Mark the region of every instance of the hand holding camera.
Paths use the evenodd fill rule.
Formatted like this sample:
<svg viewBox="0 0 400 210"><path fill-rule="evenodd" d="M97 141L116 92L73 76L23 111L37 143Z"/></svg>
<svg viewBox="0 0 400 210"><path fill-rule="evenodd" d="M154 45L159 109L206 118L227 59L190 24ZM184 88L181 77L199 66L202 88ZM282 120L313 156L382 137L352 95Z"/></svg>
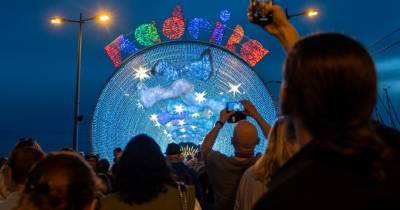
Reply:
<svg viewBox="0 0 400 210"><path fill-rule="evenodd" d="M244 114L253 118L256 118L259 114L259 113L253 103L252 103L248 100L244 100L240 101L241 105L242 103L244 107L244 112L243 112Z"/></svg>
<svg viewBox="0 0 400 210"><path fill-rule="evenodd" d="M226 121L230 123L235 123L241 120L245 120L247 116L249 116L255 118L260 115L259 114L256 108L250 101L246 100L243 100L239 102L228 102L227 105L226 109L222 111L224 111L231 114L230 115L229 117ZM221 119L223 115L225 116L227 115L221 112Z"/></svg>
<svg viewBox="0 0 400 210"><path fill-rule="evenodd" d="M245 109L243 104L240 102L228 102L226 108L227 112L232 114L228 120L227 119L228 123L235 123L241 120L242 120L246 119L246 115L244 113Z"/></svg>
<svg viewBox="0 0 400 210"><path fill-rule="evenodd" d="M248 17L251 22L259 25L272 35L278 38L286 50L288 50L296 43L299 38L299 36L296 30L290 23L285 13L279 5L274 5L272 0L251 0L250 5L248 8ZM264 19L260 17L265 16Z"/></svg>

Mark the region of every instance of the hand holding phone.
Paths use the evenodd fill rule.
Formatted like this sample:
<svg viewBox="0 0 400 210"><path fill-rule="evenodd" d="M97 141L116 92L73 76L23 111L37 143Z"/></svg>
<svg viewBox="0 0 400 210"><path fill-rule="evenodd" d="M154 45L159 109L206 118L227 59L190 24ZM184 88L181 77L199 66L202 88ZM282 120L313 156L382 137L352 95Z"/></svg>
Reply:
<svg viewBox="0 0 400 210"><path fill-rule="evenodd" d="M267 13L262 9L265 7L269 5L272 6L274 2L272 1L274 0L250 0L250 8L254 8L252 15L253 16L252 20L256 23L262 25L267 25L272 23L273 22L273 18L272 13Z"/></svg>
<svg viewBox="0 0 400 210"><path fill-rule="evenodd" d="M234 113L227 121L229 123L235 123L241 120L242 120L246 119L246 115L243 113L245 110L245 109L244 105L240 102L228 102L226 108L227 112Z"/></svg>

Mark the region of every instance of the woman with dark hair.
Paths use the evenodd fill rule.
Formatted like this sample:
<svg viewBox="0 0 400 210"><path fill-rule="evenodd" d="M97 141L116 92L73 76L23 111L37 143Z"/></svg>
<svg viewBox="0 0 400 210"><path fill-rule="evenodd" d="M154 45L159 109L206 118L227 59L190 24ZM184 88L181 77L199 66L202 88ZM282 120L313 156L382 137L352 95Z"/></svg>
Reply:
<svg viewBox="0 0 400 210"><path fill-rule="evenodd" d="M50 154L34 166L29 174L26 184L25 190L21 198L18 207L14 210L94 210L96 203L96 180L94 172L86 162L80 157L77 154L69 152L59 152Z"/></svg>
<svg viewBox="0 0 400 210"><path fill-rule="evenodd" d="M283 11L276 5L269 5L262 8L263 12L272 14L273 18L272 24L262 25L266 30L277 37L288 51L283 77L280 102L282 113L293 119L297 139L303 148L290 161L273 176L268 186L269 190L256 205L254 209L396 209L400 208L400 184L398 180L389 178L399 173L399 166L391 164L392 151L376 133L371 117L375 104L377 88L377 77L373 61L365 48L358 42L344 35L331 33L319 34L307 37L299 41L297 33L288 21ZM249 16L251 21L254 8L249 8Z"/></svg>
<svg viewBox="0 0 400 210"><path fill-rule="evenodd" d="M102 210L119 209L117 210L156 209L170 210L185 209L194 209L195 201L194 189L174 182L167 164L158 144L149 136L142 134L133 138L126 147L120 160L116 178L117 192L101 199L100 205Z"/></svg>
<svg viewBox="0 0 400 210"><path fill-rule="evenodd" d="M259 158L255 164L246 170L241 179L237 192L234 210L251 210L260 197L268 190L267 185L273 174L293 156L299 149L299 145L295 138L293 128L292 130L288 118L280 117L271 129L268 138L268 144L264 155Z"/></svg>
<svg viewBox="0 0 400 210"><path fill-rule="evenodd" d="M11 172L8 164L5 164L0 167L0 200L6 199L10 194L10 193L15 191L16 186L9 175ZM43 153L44 155L44 153L40 146L36 140L32 138L27 138L23 137L25 138L20 138L19 141L13 149L10 154L10 155L16 150L22 148L33 148Z"/></svg>

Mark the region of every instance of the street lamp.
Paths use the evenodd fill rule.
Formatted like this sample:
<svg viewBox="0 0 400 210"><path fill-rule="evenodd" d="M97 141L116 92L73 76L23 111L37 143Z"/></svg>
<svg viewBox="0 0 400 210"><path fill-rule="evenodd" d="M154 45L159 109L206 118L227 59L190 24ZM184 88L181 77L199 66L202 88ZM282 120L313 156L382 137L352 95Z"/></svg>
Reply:
<svg viewBox="0 0 400 210"><path fill-rule="evenodd" d="M303 12L295 14L289 15L288 13L288 9L286 9L286 15L288 19L299 16L307 16L311 18L319 15L319 11L315 9L309 9Z"/></svg>
<svg viewBox="0 0 400 210"><path fill-rule="evenodd" d="M73 140L73 148L76 152L78 149L78 122L82 121L83 117L79 112L80 98L80 82L81 62L82 40L82 36L83 24L87 22L96 20L104 23L109 21L111 17L106 14L101 14L88 18L83 18L83 14L81 12L79 20L73 20L61 17L54 17L50 18L50 23L54 25L60 25L65 22L71 23L75 23L79 24L78 47L78 57L76 73L76 90L75 94L74 113L74 117Z"/></svg>

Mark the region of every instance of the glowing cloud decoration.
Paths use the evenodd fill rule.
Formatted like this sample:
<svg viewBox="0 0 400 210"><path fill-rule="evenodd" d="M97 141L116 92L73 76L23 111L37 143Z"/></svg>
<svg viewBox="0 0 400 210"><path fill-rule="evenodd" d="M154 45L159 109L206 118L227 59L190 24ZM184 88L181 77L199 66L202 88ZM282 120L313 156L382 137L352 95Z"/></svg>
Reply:
<svg viewBox="0 0 400 210"><path fill-rule="evenodd" d="M175 98L179 97L192 91L193 89L193 85L185 80L181 79L183 80L177 80L172 83L169 87L165 88L158 86L151 88L145 88L141 90L140 91L140 99L141 105L142 103L145 108L151 108L152 106L160 101L168 99Z"/></svg>

